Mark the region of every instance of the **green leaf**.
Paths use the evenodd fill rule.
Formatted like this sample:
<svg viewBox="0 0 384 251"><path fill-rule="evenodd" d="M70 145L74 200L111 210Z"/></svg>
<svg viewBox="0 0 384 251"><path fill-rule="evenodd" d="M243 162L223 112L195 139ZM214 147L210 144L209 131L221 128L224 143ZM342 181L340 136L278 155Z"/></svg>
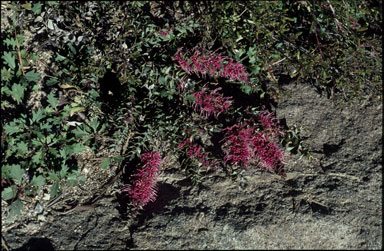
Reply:
<svg viewBox="0 0 384 251"><path fill-rule="evenodd" d="M53 198L57 196L59 192L59 183L57 180L52 186L50 192L50 197Z"/></svg>
<svg viewBox="0 0 384 251"><path fill-rule="evenodd" d="M188 100L186 101L193 102L194 102L195 98L193 94L189 94L191 95L187 95L186 99Z"/></svg>
<svg viewBox="0 0 384 251"><path fill-rule="evenodd" d="M48 151L48 152L54 156L60 155L59 154L59 153L56 148L52 147L50 147Z"/></svg>
<svg viewBox="0 0 384 251"><path fill-rule="evenodd" d="M62 165L62 167L59 174L60 174L60 177L63 178L66 176L69 168L68 167L64 162Z"/></svg>
<svg viewBox="0 0 384 251"><path fill-rule="evenodd" d="M78 128L77 127L74 131L73 129L73 132L77 138L82 138L84 136L89 134L89 133L82 129Z"/></svg>
<svg viewBox="0 0 384 251"><path fill-rule="evenodd" d="M257 75L259 72L261 68L259 66L255 66L252 72L252 74Z"/></svg>
<svg viewBox="0 0 384 251"><path fill-rule="evenodd" d="M248 85L242 85L241 88L242 91L247 94L250 94L252 90L252 87Z"/></svg>
<svg viewBox="0 0 384 251"><path fill-rule="evenodd" d="M39 164L42 159L42 155L43 155L41 151L39 151L35 153L32 157L32 162L38 164Z"/></svg>
<svg viewBox="0 0 384 251"><path fill-rule="evenodd" d="M54 6L54 7L60 4L59 3L58 1L49 1L47 2L49 6Z"/></svg>
<svg viewBox="0 0 384 251"><path fill-rule="evenodd" d="M2 165L1 168L1 177L5 179L9 179L9 174L11 167L10 165Z"/></svg>
<svg viewBox="0 0 384 251"><path fill-rule="evenodd" d="M6 45L11 46L14 51L16 48L16 40L12 38L8 39L10 38L8 38L3 41Z"/></svg>
<svg viewBox="0 0 384 251"><path fill-rule="evenodd" d="M11 54L13 53L8 52L4 52L4 55L2 57L11 69L15 69L16 65L15 62L15 56Z"/></svg>
<svg viewBox="0 0 384 251"><path fill-rule="evenodd" d="M292 151L295 147L296 146L292 146L290 147L286 147L287 151Z"/></svg>
<svg viewBox="0 0 384 251"><path fill-rule="evenodd" d="M37 112L33 111L32 112L32 123L40 121L43 117L44 119L44 114L42 109L38 108Z"/></svg>
<svg viewBox="0 0 384 251"><path fill-rule="evenodd" d="M23 206L20 200L18 199L19 200L15 200L9 207L9 215L12 219L13 218L17 216L20 215L21 211L23 210Z"/></svg>
<svg viewBox="0 0 384 251"><path fill-rule="evenodd" d="M67 149L66 147L62 149L61 148L59 152L61 157L65 160L66 160L69 154L67 151L68 147Z"/></svg>
<svg viewBox="0 0 384 251"><path fill-rule="evenodd" d="M22 100L24 96L25 87L24 87L21 85L17 84L13 84L12 89L12 98L19 104Z"/></svg>
<svg viewBox="0 0 384 251"><path fill-rule="evenodd" d="M40 176L35 176L35 174L30 183L31 185L37 187L35 188L39 188L45 184L45 180L43 176L39 175Z"/></svg>
<svg viewBox="0 0 384 251"><path fill-rule="evenodd" d="M86 109L83 107L76 106L76 107L71 108L70 113L69 111L70 116L73 116L75 113L80 112Z"/></svg>
<svg viewBox="0 0 384 251"><path fill-rule="evenodd" d="M3 190L1 195L2 197L2 199L7 200L13 199L16 195L16 190L15 186L11 186L11 187L4 188L4 190Z"/></svg>
<svg viewBox="0 0 384 251"><path fill-rule="evenodd" d="M21 51L20 49L20 54L23 59L25 57L27 53L26 50L22 49Z"/></svg>
<svg viewBox="0 0 384 251"><path fill-rule="evenodd" d="M47 123L41 124L40 125L40 129L42 130L51 131L52 127L52 126L48 121Z"/></svg>
<svg viewBox="0 0 384 251"><path fill-rule="evenodd" d="M100 124L98 120L94 119L96 120L92 119L89 123L89 124L93 130L95 134L97 131L97 129L99 125Z"/></svg>
<svg viewBox="0 0 384 251"><path fill-rule="evenodd" d="M1 94L6 94L7 96L11 96L11 91L7 86L3 86L2 88L1 86Z"/></svg>
<svg viewBox="0 0 384 251"><path fill-rule="evenodd" d="M12 76L12 72L7 70L4 66L1 71L1 80L4 81L8 81L10 80Z"/></svg>
<svg viewBox="0 0 384 251"><path fill-rule="evenodd" d="M86 180L86 177L83 175L79 175L78 174L77 179L80 184L84 184Z"/></svg>
<svg viewBox="0 0 384 251"><path fill-rule="evenodd" d="M27 72L25 75L26 79L30 82L34 82L37 83L40 78L40 75L39 74L34 71L36 70L34 70Z"/></svg>
<svg viewBox="0 0 384 251"><path fill-rule="evenodd" d="M75 48L73 47L72 43L68 43L69 48L74 55L76 55L76 53L77 53Z"/></svg>
<svg viewBox="0 0 384 251"><path fill-rule="evenodd" d="M79 153L85 150L85 148L82 144L78 143L77 144L73 144L72 147L72 153Z"/></svg>
<svg viewBox="0 0 384 251"><path fill-rule="evenodd" d="M161 75L158 79L158 81L160 84L164 84L165 82L165 78L162 76Z"/></svg>
<svg viewBox="0 0 384 251"><path fill-rule="evenodd" d="M73 172L67 176L66 182L68 186L76 186L78 183L78 173L75 171Z"/></svg>
<svg viewBox="0 0 384 251"><path fill-rule="evenodd" d="M37 15L41 13L41 5L42 7L41 3L37 3L33 5L32 11L36 14L37 14Z"/></svg>
<svg viewBox="0 0 384 251"><path fill-rule="evenodd" d="M56 52L57 55L55 59L55 61L60 62L66 59L67 58L63 56L57 53Z"/></svg>
<svg viewBox="0 0 384 251"><path fill-rule="evenodd" d="M98 92L92 89L89 91L89 92L92 98L96 99L97 98L100 96Z"/></svg>
<svg viewBox="0 0 384 251"><path fill-rule="evenodd" d="M7 134L12 135L21 131L21 127L20 129L15 122L11 122L10 124L6 124L4 127L4 129L6 133Z"/></svg>
<svg viewBox="0 0 384 251"><path fill-rule="evenodd" d="M14 165L16 164L12 165L10 170L10 174L9 174L12 179L16 180L17 185L18 184L21 184L22 176L23 178L24 170L19 166L21 165Z"/></svg>
<svg viewBox="0 0 384 251"><path fill-rule="evenodd" d="M27 4L22 4L21 7L25 9L30 10L32 9L32 7L31 3L25 3Z"/></svg>
<svg viewBox="0 0 384 251"><path fill-rule="evenodd" d="M20 154L23 155L27 152L28 148L28 145L24 142L19 142L17 145L17 149Z"/></svg>
<svg viewBox="0 0 384 251"><path fill-rule="evenodd" d="M51 93L47 96L47 100L50 105L54 108L55 108L58 103L59 100L57 99L53 93Z"/></svg>
<svg viewBox="0 0 384 251"><path fill-rule="evenodd" d="M124 157L120 156L122 155L117 155L115 156L114 157L114 161L115 163L119 163L124 160Z"/></svg>
<svg viewBox="0 0 384 251"><path fill-rule="evenodd" d="M47 179L49 180L58 182L60 180L58 175L57 172L53 171L50 171L48 174L48 175Z"/></svg>
<svg viewBox="0 0 384 251"><path fill-rule="evenodd" d="M110 162L110 158L104 158L101 164L101 168L104 169L105 169L109 168Z"/></svg>
<svg viewBox="0 0 384 251"><path fill-rule="evenodd" d="M47 86L51 86L54 85L59 82L56 78L51 78L47 80L46 83Z"/></svg>

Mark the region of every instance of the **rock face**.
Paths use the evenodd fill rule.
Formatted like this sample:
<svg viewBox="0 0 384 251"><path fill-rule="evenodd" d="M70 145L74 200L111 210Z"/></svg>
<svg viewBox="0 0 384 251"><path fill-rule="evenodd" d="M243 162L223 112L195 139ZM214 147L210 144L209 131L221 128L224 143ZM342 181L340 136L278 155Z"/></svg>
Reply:
<svg viewBox="0 0 384 251"><path fill-rule="evenodd" d="M229 181L219 170L204 178L201 185L193 186L176 168L169 168L161 175L157 200L148 204L142 214L132 221L126 220L119 212L121 207L115 198L105 198L99 202L100 206L92 210L76 211L70 214L61 214L51 211L51 218L32 234L28 230L32 222L11 229L3 233L11 248L22 248L44 247L56 249L255 249L382 249L382 103L372 98L367 101L358 102L338 110L327 97L318 93L312 86L291 84L284 87L289 95L282 97L276 109L277 118L286 118L287 125L300 124L307 129L304 135L304 145L313 150L314 160L300 159L294 155L290 156L286 180L277 175L250 168L244 174L245 187L240 188L240 181Z"/></svg>

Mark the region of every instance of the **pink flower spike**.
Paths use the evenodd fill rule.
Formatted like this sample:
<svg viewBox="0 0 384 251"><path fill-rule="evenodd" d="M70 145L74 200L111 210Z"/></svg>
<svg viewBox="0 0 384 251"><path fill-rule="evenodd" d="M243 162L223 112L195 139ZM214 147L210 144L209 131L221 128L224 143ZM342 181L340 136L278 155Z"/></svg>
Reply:
<svg viewBox="0 0 384 251"><path fill-rule="evenodd" d="M133 205L137 207L142 207L146 205L150 201L155 201L157 194L157 189L156 187L158 175L159 175L161 158L158 152L149 152L141 155L141 159L144 164L142 168L139 168L133 176L131 184L127 184L122 187L122 192L128 195Z"/></svg>
<svg viewBox="0 0 384 251"><path fill-rule="evenodd" d="M273 114L267 111L262 111L264 112L259 113L257 117L260 122L263 126L264 128L276 135L280 132L280 128L277 123L277 119L275 118Z"/></svg>
<svg viewBox="0 0 384 251"><path fill-rule="evenodd" d="M213 115L217 118L218 114L226 111L232 104L232 100L231 102L230 97L225 97L221 94L217 92L222 88L218 88L212 91L210 91L204 87L200 92L195 92L194 95L195 99L194 104L194 108L196 112L200 111L200 115L206 118L207 118L212 115Z"/></svg>
<svg viewBox="0 0 384 251"><path fill-rule="evenodd" d="M242 64L238 62L234 62L233 58L222 57L220 54L212 53L208 56L203 55L199 50L195 50L193 55L190 58L190 64L187 58L188 58L188 54L183 54L182 51L183 48L179 48L174 57L179 64L181 68L189 74L193 73L197 75L205 78L207 75L211 77L219 77L229 78L230 80L243 82L249 85L248 73L245 68Z"/></svg>
<svg viewBox="0 0 384 251"><path fill-rule="evenodd" d="M243 168L245 168L257 158L263 167L270 170L274 169L275 170L279 169L283 164L284 155L276 144L269 139L267 134L263 132L257 132L255 128L249 123L245 123L222 129L226 132L223 140L224 142L224 161L232 165L236 164Z"/></svg>
<svg viewBox="0 0 384 251"><path fill-rule="evenodd" d="M191 143L189 138L187 138L187 139L180 143L178 147L178 149L181 149L182 148L187 144Z"/></svg>

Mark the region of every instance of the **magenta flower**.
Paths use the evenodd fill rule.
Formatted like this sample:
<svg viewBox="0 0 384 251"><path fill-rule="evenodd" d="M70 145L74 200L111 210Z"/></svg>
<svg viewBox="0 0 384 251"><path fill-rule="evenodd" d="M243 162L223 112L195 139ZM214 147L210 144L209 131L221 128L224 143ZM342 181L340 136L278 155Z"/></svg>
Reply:
<svg viewBox="0 0 384 251"><path fill-rule="evenodd" d="M219 77L229 78L230 80L243 82L249 85L248 74L245 68L242 64L238 62L234 62L233 58L224 57L219 54L213 53L209 56L204 56L200 51L196 50L192 56L188 59L188 53L183 55L183 48L179 48L175 55L174 59L178 62L180 67L190 75L193 73L197 75L205 78L207 74L211 77Z"/></svg>
<svg viewBox="0 0 384 251"><path fill-rule="evenodd" d="M185 60L184 59L182 53L182 48L180 48L176 53L174 56L175 59L179 64L182 69L190 75L191 73L192 68L189 62Z"/></svg>
<svg viewBox="0 0 384 251"><path fill-rule="evenodd" d="M165 31L161 30L159 32L160 36L161 35L166 39L169 34L170 34L171 29L169 26Z"/></svg>
<svg viewBox="0 0 384 251"><path fill-rule="evenodd" d="M197 158L200 157L201 153L200 154L201 150L201 146L197 145L190 145L188 148L188 155L190 158L195 157Z"/></svg>
<svg viewBox="0 0 384 251"><path fill-rule="evenodd" d="M224 160L227 164L228 161L231 165L238 165L245 169L256 160L264 167L271 170L274 169L276 170L282 166L284 157L278 146L270 140L267 134L261 131L257 131L255 127L250 123L244 123L225 128L223 131L225 131L223 151L225 152Z"/></svg>
<svg viewBox="0 0 384 251"><path fill-rule="evenodd" d="M278 126L277 121L273 114L267 111L262 111L264 112L259 113L257 117L260 122L266 130L270 132L274 135L277 136L280 131L280 126Z"/></svg>
<svg viewBox="0 0 384 251"><path fill-rule="evenodd" d="M230 59L229 63L228 63L224 66L224 70L221 72L221 76L232 80L236 80L242 82L248 82L248 74L245 69L243 65L238 62L234 63L233 64L233 59Z"/></svg>
<svg viewBox="0 0 384 251"><path fill-rule="evenodd" d="M224 139L223 138L224 144L224 151L225 153L224 160L226 163L228 162L232 165L236 164L244 168L248 166L253 157L252 150L252 143L251 139L254 133L254 128L246 128L246 126L240 125L236 125L223 129L223 131L226 131Z"/></svg>
<svg viewBox="0 0 384 251"><path fill-rule="evenodd" d="M270 141L267 135L263 132L258 132L252 139L252 145L254 149L257 156L261 162L261 163L266 169L273 170L273 169L277 170L282 166L283 162L284 156L280 149L275 142Z"/></svg>
<svg viewBox="0 0 384 251"><path fill-rule="evenodd" d="M196 112L200 111L200 115L207 118L212 115L213 115L217 118L218 114L227 111L228 109L232 104L231 98L229 97L225 97L221 94L217 92L222 88L218 88L212 91L209 90L205 88L204 88L199 92L195 92L194 94L195 100L193 105Z"/></svg>
<svg viewBox="0 0 384 251"><path fill-rule="evenodd" d="M208 157L208 153L204 152L203 148L201 146L196 144L192 144L189 138L187 138L179 144L178 148L180 149L184 147L185 146L187 146L187 154L188 158L192 159L196 159L199 162L205 167L210 167L215 170L218 163L217 163L213 161L210 161Z"/></svg>
<svg viewBox="0 0 384 251"><path fill-rule="evenodd" d="M150 201L155 201L157 194L157 189L156 187L158 175L159 175L161 159L159 153L155 152L149 152L141 155L141 160L144 164L142 168L138 168L136 173L133 175L131 184L124 185L122 192L127 194L130 199L132 203L135 207L142 207L146 205Z"/></svg>
<svg viewBox="0 0 384 251"><path fill-rule="evenodd" d="M190 139L188 137L187 139L180 143L178 147L180 150L182 148L187 144L191 143Z"/></svg>

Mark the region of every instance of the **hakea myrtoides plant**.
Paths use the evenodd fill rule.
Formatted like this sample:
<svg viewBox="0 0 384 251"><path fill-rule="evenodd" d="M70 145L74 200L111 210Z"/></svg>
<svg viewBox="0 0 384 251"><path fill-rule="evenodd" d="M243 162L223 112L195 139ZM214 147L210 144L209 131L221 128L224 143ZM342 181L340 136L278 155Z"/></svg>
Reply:
<svg viewBox="0 0 384 251"><path fill-rule="evenodd" d="M245 82L248 86L249 84L248 74L244 66L240 63L235 61L231 58L220 55L221 54L212 53L208 56L204 56L199 50L195 50L193 55L189 57L187 53L183 54L183 48L179 48L174 57L174 58L178 63L181 68L190 75L193 73L204 78L207 74L211 77L223 77L235 81Z"/></svg>
<svg viewBox="0 0 384 251"><path fill-rule="evenodd" d="M178 148L181 149L185 147L187 147L187 154L188 158L193 159L195 159L202 164L202 166L206 167L207 168L211 168L214 170L216 169L217 163L208 159L208 153L204 152L203 148L199 145L197 144L193 144L190 139L191 138L187 138L179 144Z"/></svg>
<svg viewBox="0 0 384 251"><path fill-rule="evenodd" d="M218 88L212 91L205 88L204 88L199 92L195 92L194 94L195 100L193 105L196 112L200 111L200 115L206 118L207 118L213 114L216 119L218 115L218 114L227 111L228 109L232 104L230 100L232 98L228 97L225 97L221 94L217 92L222 88Z"/></svg>
<svg viewBox="0 0 384 251"><path fill-rule="evenodd" d="M277 120L274 116L273 114L268 111L263 111L259 113L257 117L259 121L262 125L266 131L271 133L275 136L279 136L278 135L281 131L281 127L277 124Z"/></svg>
<svg viewBox="0 0 384 251"><path fill-rule="evenodd" d="M143 164L142 168L138 168L137 172L133 175L132 179L131 184L124 185L122 192L128 195L132 204L136 207L141 208L151 201L155 201L157 194L157 180L160 170L161 158L159 153L155 152L149 152L141 155L141 160Z"/></svg>
<svg viewBox="0 0 384 251"><path fill-rule="evenodd" d="M225 154L224 161L232 165L237 165L245 169L256 160L261 166L269 170L274 170L280 172L284 162L284 155L276 143L270 140L269 136L263 131L259 131L253 124L251 120L248 123L238 124L222 129L225 133L224 137L222 141L224 143L223 150Z"/></svg>

